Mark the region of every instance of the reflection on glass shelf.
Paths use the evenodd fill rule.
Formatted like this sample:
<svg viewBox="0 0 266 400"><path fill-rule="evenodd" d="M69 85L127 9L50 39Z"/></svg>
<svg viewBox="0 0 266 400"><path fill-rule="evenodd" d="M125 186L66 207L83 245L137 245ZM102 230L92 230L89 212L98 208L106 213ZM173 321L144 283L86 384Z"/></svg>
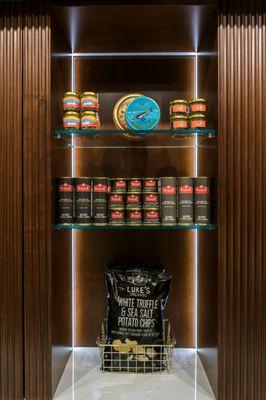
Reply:
<svg viewBox="0 0 266 400"><path fill-rule="evenodd" d="M118 226L113 225L99 226L75 224L58 224L53 226L53 229L58 230L69 230L73 229L92 230L151 230L190 230L194 229L201 230L213 230L217 227L213 224L205 225L187 225L165 226L155 226L151 225L139 226L130 226L126 225Z"/></svg>
<svg viewBox="0 0 266 400"><path fill-rule="evenodd" d="M204 147L209 146L213 147L215 145L216 131L215 129L182 129L178 130L166 129L158 129L151 131L138 131L137 134L141 136L140 140L128 140L123 134L131 133L135 131L126 130L124 131L112 129L102 129L100 130L56 130L54 133L54 138L64 147L87 148L190 148L204 146Z"/></svg>

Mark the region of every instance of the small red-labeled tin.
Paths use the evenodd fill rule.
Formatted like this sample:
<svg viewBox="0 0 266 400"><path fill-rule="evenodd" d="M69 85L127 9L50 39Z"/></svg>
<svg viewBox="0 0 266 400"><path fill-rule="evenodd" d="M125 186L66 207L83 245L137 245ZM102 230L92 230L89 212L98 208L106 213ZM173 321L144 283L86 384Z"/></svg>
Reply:
<svg viewBox="0 0 266 400"><path fill-rule="evenodd" d="M143 185L143 192L157 192L158 188L158 180L155 178L144 178L142 179Z"/></svg>
<svg viewBox="0 0 266 400"><path fill-rule="evenodd" d="M188 114L189 112L189 108L188 101L180 99L178 100L174 100L170 102L170 114L176 113L183 114Z"/></svg>
<svg viewBox="0 0 266 400"><path fill-rule="evenodd" d="M132 193L127 193L126 199L126 203L127 207L141 207L141 194L138 192L130 192Z"/></svg>
<svg viewBox="0 0 266 400"><path fill-rule="evenodd" d="M111 181L111 188L112 192L114 192L125 193L127 190L127 183L125 178L113 178Z"/></svg>
<svg viewBox="0 0 266 400"><path fill-rule="evenodd" d="M159 194L155 192L146 192L144 193L143 194L143 206L144 208L159 207Z"/></svg>
<svg viewBox="0 0 266 400"><path fill-rule="evenodd" d="M171 115L171 129L187 129L188 127L188 117L186 116L177 115L173 115L172 117Z"/></svg>
<svg viewBox="0 0 266 400"><path fill-rule="evenodd" d="M125 194L123 193L122 193L113 192L109 193L109 208L114 207L124 207L125 203Z"/></svg>
<svg viewBox="0 0 266 400"><path fill-rule="evenodd" d="M128 180L128 192L141 192L142 190L142 180L139 178L131 178L129 179Z"/></svg>
<svg viewBox="0 0 266 400"><path fill-rule="evenodd" d="M126 223L127 225L140 226L142 225L142 210L140 209L135 208L131 208L126 210Z"/></svg>
<svg viewBox="0 0 266 400"><path fill-rule="evenodd" d="M120 209L109 209L109 224L112 225L125 225L125 209L118 208Z"/></svg>
<svg viewBox="0 0 266 400"><path fill-rule="evenodd" d="M159 208L152 208L148 209L144 209L143 212L143 224L146 225L160 225L160 219Z"/></svg>

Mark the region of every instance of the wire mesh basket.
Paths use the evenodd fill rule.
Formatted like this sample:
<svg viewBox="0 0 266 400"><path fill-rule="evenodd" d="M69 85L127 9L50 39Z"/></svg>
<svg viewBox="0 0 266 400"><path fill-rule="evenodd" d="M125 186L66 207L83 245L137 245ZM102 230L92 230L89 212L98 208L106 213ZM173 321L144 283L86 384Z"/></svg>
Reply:
<svg viewBox="0 0 266 400"><path fill-rule="evenodd" d="M103 320L101 334L97 341L100 353L101 370L108 372L143 373L161 372L165 371L170 372L172 367L173 347L174 349L175 341L171 331L171 326L169 320L165 319L163 322L164 332L164 344L151 344L145 345L126 339L125 343L123 343L119 340L115 340L112 344L108 344L105 342L106 334L106 320Z"/></svg>

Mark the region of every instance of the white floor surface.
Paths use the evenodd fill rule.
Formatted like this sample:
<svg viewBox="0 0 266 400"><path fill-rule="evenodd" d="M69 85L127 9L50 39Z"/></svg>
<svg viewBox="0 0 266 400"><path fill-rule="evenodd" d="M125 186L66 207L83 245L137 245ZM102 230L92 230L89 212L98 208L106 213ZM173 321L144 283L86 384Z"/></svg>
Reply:
<svg viewBox="0 0 266 400"><path fill-rule="evenodd" d="M174 365L171 373L135 374L104 373L99 370L99 356L97 348L75 348L66 367L56 392L54 399L59 400L206 400L215 399L209 383L200 360L196 352L191 349L176 349L174 353Z"/></svg>

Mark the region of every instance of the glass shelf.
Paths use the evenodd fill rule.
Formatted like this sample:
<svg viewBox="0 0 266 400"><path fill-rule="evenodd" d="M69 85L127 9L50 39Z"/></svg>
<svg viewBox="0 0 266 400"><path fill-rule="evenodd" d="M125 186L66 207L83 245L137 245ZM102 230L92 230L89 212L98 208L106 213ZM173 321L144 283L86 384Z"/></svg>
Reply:
<svg viewBox="0 0 266 400"><path fill-rule="evenodd" d="M60 147L89 148L195 148L204 146L205 147L216 147L216 129L184 129L180 130L164 129L158 129L151 131L138 131L138 135L142 136L142 140L130 140L123 136L124 132L132 135L133 131L129 130L124 131L112 129L103 129L99 130L54 130L54 137L60 146Z"/></svg>
<svg viewBox="0 0 266 400"><path fill-rule="evenodd" d="M71 230L75 229L86 230L191 230L195 229L200 230L214 230L217 226L213 224L205 225L187 225L165 226L128 226L126 225L120 226L109 225L103 226L83 225L75 224L58 224L53 226L53 230Z"/></svg>

